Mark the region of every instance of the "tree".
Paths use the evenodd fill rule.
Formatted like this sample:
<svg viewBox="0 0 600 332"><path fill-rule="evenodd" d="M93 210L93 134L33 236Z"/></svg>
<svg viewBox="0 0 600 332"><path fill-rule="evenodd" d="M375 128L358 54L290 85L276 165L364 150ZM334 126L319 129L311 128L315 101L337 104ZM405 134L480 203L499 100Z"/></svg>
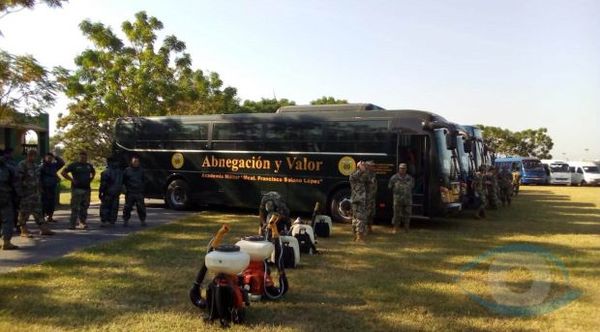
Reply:
<svg viewBox="0 0 600 332"><path fill-rule="evenodd" d="M295 102L284 98L280 99L272 98L274 99L267 99L263 98L259 101L255 101L245 100L243 104L240 108L240 113L273 113L277 111L280 107L287 106L296 105Z"/></svg>
<svg viewBox="0 0 600 332"><path fill-rule="evenodd" d="M49 7L53 8L62 7L63 2L67 2L67 0L43 0L39 1L33 0L0 0L0 18L2 18L9 14L17 12L22 10L26 8L31 9L36 5L40 3L45 3Z"/></svg>
<svg viewBox="0 0 600 332"><path fill-rule="evenodd" d="M37 115L45 109L54 105L57 87L53 79L52 75L31 56L16 56L0 50L0 121L5 122L16 121L20 120L18 114Z"/></svg>
<svg viewBox="0 0 600 332"><path fill-rule="evenodd" d="M310 102L311 105L316 105L335 104L346 104L349 102L345 99L335 99L334 97L328 96L330 97L324 96L320 98Z"/></svg>
<svg viewBox="0 0 600 332"><path fill-rule="evenodd" d="M60 117L58 125L62 142L65 146L65 157L70 160L80 149L88 150L93 156L107 156L110 152L113 124L118 117L131 116L154 116L180 114L232 113L238 111L239 102L236 89L229 87L223 88L223 83L218 74L213 72L208 74L191 68L192 61L190 55L184 52L186 45L174 36L168 36L157 46L157 32L163 28L162 22L144 12L138 12L133 22L125 21L121 27L126 39L119 38L110 28L99 22L93 23L86 19L80 24L80 28L86 38L90 40L95 47L84 51L75 58L76 68L73 72L60 67L59 81L65 93L72 101L68 106L69 114Z"/></svg>
<svg viewBox="0 0 600 332"><path fill-rule="evenodd" d="M527 156L536 157L542 159L552 159L550 152L553 146L553 142L546 128L528 129L521 131L513 132L507 129L490 126L477 125L483 132L487 145L499 154L521 156Z"/></svg>

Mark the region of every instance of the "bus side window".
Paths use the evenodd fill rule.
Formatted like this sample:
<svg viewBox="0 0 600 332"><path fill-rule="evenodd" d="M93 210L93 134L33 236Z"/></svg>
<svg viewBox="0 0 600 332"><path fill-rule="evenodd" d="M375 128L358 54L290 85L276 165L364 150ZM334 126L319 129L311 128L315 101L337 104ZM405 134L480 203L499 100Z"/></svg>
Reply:
<svg viewBox="0 0 600 332"><path fill-rule="evenodd" d="M264 147L262 137L263 130L262 123L215 123L213 129L213 149L218 150L260 150Z"/></svg>

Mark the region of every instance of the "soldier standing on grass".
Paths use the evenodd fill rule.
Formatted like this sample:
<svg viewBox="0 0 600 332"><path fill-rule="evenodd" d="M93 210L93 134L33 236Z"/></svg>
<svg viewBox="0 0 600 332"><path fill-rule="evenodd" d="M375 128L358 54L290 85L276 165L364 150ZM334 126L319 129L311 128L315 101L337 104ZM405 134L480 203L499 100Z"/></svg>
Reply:
<svg viewBox="0 0 600 332"><path fill-rule="evenodd" d="M392 190L393 194L393 216L392 220L393 228L393 233L396 234L400 225L403 224L406 232L409 231L410 220L412 211L412 191L414 187L414 179L407 172L407 166L405 163L401 163L398 168L398 172L391 177L388 184L388 188Z"/></svg>
<svg viewBox="0 0 600 332"><path fill-rule="evenodd" d="M18 180L17 188L20 198L19 223L22 237L32 237L28 230L26 223L30 216L33 215L34 219L40 230L40 235L52 235L55 233L50 230L42 215L41 187L41 167L36 163L37 151L33 150L29 150L27 154L26 159L20 162L17 167Z"/></svg>
<svg viewBox="0 0 600 332"><path fill-rule="evenodd" d="M114 225L118 218L119 202L123 181L123 171L120 169L119 164L114 158L110 157L107 160L107 167L101 174L99 193L99 198L101 202L100 211L101 227L105 227L107 224Z"/></svg>
<svg viewBox="0 0 600 332"><path fill-rule="evenodd" d="M498 175L498 179L500 190L500 199L502 203L502 207L506 205L510 206L511 202L512 190L512 174L508 170L508 168L503 168Z"/></svg>
<svg viewBox="0 0 600 332"><path fill-rule="evenodd" d="M14 222L13 219L14 215L13 206L13 196L15 196L16 184L16 176L13 169L7 166L3 156L0 156L0 220L2 232L2 239L3 241L2 250L11 250L18 249L18 246L12 244L11 241L13 233Z"/></svg>
<svg viewBox="0 0 600 332"><path fill-rule="evenodd" d="M476 219L486 218L485 208L487 204L485 183L484 174L483 175L484 167L482 166L476 173L473 179L472 183L472 187L475 197L475 203L476 213L475 215Z"/></svg>
<svg viewBox="0 0 600 332"><path fill-rule="evenodd" d="M367 193L367 229L369 234L373 233L372 226L376 212L377 186L377 180L375 170L375 163L372 161L366 161L367 171L367 187L366 185Z"/></svg>
<svg viewBox="0 0 600 332"><path fill-rule="evenodd" d="M364 238L366 234L366 225L368 216L367 205L367 186L368 176L366 171L367 165L362 161L357 162L357 170L349 176L349 180L351 187L352 215L352 225L354 236L355 236L354 241L364 243L365 239Z"/></svg>
<svg viewBox="0 0 600 332"><path fill-rule="evenodd" d="M86 222L87 218L87 212L90 204L91 188L91 183L95 175L95 170L93 166L87 162L87 153L83 151L79 153L79 161L70 164L60 173L64 178L71 182L71 208L70 225L69 229L75 230L78 218L82 229L87 229L88 227Z"/></svg>
<svg viewBox="0 0 600 332"><path fill-rule="evenodd" d="M144 201L144 171L140 164L139 156L133 156L131 159L130 166L125 169L123 176L123 182L125 189L125 205L123 211L123 226L127 227L130 219L132 210L135 204L137 213L142 227L147 225L145 221L146 217L146 209Z"/></svg>
<svg viewBox="0 0 600 332"><path fill-rule="evenodd" d="M487 191L487 207L494 210L498 209L499 205L498 188L498 184L495 169L494 167L489 167L486 174L485 178Z"/></svg>
<svg viewBox="0 0 600 332"><path fill-rule="evenodd" d="M517 163L513 163L512 168L512 177L513 191L515 196L517 196L519 192L521 179L521 174Z"/></svg>
<svg viewBox="0 0 600 332"><path fill-rule="evenodd" d="M51 153L47 153L44 157L41 168L42 196L42 207L43 215L47 222L56 222L53 217L57 203L57 191L60 180L57 174L60 169L66 164L59 156L55 156Z"/></svg>
<svg viewBox="0 0 600 332"><path fill-rule="evenodd" d="M16 166L17 168L17 163L13 157L13 148L6 148L3 152L3 157L5 164L13 173L16 177L18 176ZM20 234L20 231L18 223L19 196L15 193L12 197L12 207L13 215L11 219L13 222L14 234ZM16 184L16 178L15 180L15 186Z"/></svg>

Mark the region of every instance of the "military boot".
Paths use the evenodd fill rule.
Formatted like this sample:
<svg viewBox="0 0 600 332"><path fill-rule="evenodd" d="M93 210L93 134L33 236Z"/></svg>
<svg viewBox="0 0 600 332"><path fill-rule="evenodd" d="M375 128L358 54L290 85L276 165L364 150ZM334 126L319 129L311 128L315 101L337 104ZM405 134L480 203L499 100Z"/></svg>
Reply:
<svg viewBox="0 0 600 332"><path fill-rule="evenodd" d="M21 237L25 237L30 238L34 236L29 232L29 231L26 225L21 225L20 228L20 235Z"/></svg>
<svg viewBox="0 0 600 332"><path fill-rule="evenodd" d="M53 235L56 233L52 231L47 224L41 224L39 225L40 231L40 235L45 235L43 236L49 235Z"/></svg>
<svg viewBox="0 0 600 332"><path fill-rule="evenodd" d="M394 225L393 227L392 234L396 234L398 233L398 229L399 229L397 225Z"/></svg>
<svg viewBox="0 0 600 332"><path fill-rule="evenodd" d="M2 250L14 250L19 248L19 247L11 243L10 239L4 239L3 242Z"/></svg>
<svg viewBox="0 0 600 332"><path fill-rule="evenodd" d="M356 242L360 244L364 244L366 243L364 234L357 233L356 240Z"/></svg>
<svg viewBox="0 0 600 332"><path fill-rule="evenodd" d="M371 226L370 223L367 227L367 233L369 234L373 234L372 224Z"/></svg>

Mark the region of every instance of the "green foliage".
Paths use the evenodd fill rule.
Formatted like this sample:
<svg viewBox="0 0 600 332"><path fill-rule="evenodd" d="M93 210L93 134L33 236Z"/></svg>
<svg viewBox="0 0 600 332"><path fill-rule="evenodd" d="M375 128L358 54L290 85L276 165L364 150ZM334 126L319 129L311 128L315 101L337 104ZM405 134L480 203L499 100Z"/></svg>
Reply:
<svg viewBox="0 0 600 332"><path fill-rule="evenodd" d="M277 111L280 107L287 106L295 105L295 102L284 98L280 99L272 98L274 99L267 99L263 98L259 101L255 101L245 100L243 104L240 108L240 113L273 113Z"/></svg>
<svg viewBox="0 0 600 332"><path fill-rule="evenodd" d="M62 7L63 2L67 2L67 0L43 0L39 1L33 0L0 0L0 18L12 13L17 12L26 8L31 9L35 6L40 3L45 3L49 7L54 8L58 7Z"/></svg>
<svg viewBox="0 0 600 332"><path fill-rule="evenodd" d="M59 81L65 93L72 101L68 106L69 114L59 118L58 124L60 139L65 145L65 158L70 159L80 150L87 150L93 158L109 156L112 142L112 130L114 122L118 117L133 116L154 116L182 114L233 113L239 110L236 88L223 87L223 82L216 72L206 73L191 68L192 62L189 54L184 52L186 45L175 36L169 35L159 44L157 40L157 32L163 28L162 22L144 12L140 12L135 15L135 21L125 21L120 28L126 37L122 39L113 32L111 28L101 23L85 20L79 26L84 35L94 46L85 50L75 58L76 68L73 72L60 67Z"/></svg>
<svg viewBox="0 0 600 332"><path fill-rule="evenodd" d="M328 96L324 96L320 98L310 102L311 105L317 105L336 104L346 104L349 102L345 99L335 99L335 98L331 96L327 97Z"/></svg>
<svg viewBox="0 0 600 332"><path fill-rule="evenodd" d="M30 55L20 56L13 55L0 50L0 121L7 122L16 121L20 118L17 114L37 115L45 109L54 105L55 101L55 94L57 87L51 74Z"/></svg>
<svg viewBox="0 0 600 332"><path fill-rule="evenodd" d="M550 152L553 146L552 138L548 134L547 128L529 129L521 131L513 132L507 129L491 126L477 125L482 129L487 145L493 149L496 153L501 154L515 156L527 156L536 157L542 159L552 159Z"/></svg>

